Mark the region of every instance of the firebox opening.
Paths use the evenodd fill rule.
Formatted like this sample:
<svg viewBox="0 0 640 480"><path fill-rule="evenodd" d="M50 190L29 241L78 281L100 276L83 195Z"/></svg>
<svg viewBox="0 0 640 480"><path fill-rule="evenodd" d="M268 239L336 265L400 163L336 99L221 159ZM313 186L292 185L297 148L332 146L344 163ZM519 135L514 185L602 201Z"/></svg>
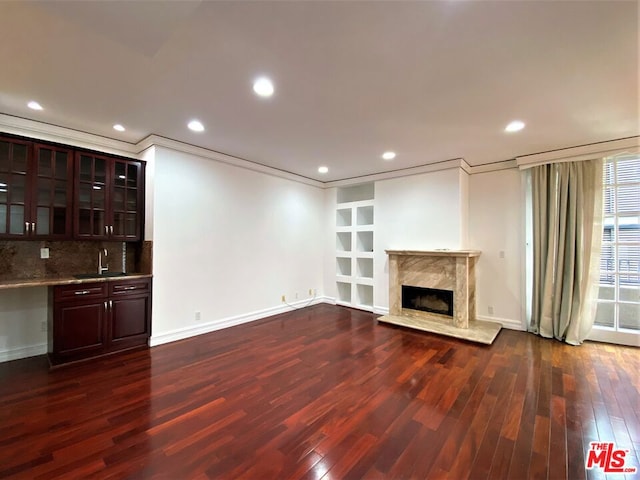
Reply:
<svg viewBox="0 0 640 480"><path fill-rule="evenodd" d="M402 285L402 308L406 308L416 310L434 313L453 317L453 291L428 288L417 287Z"/></svg>

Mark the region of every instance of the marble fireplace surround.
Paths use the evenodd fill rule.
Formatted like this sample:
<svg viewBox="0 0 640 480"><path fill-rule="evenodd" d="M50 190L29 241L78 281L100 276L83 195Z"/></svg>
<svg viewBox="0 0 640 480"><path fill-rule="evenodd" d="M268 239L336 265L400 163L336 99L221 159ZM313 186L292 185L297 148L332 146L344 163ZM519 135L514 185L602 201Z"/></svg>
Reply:
<svg viewBox="0 0 640 480"><path fill-rule="evenodd" d="M378 318L380 321L487 344L492 343L501 328L501 324L476 320L475 299L476 282L475 277L475 263L481 252L477 250L427 250L423 251L407 250L385 250L389 257L389 315ZM434 313L402 308L402 285L453 291L453 317Z"/></svg>

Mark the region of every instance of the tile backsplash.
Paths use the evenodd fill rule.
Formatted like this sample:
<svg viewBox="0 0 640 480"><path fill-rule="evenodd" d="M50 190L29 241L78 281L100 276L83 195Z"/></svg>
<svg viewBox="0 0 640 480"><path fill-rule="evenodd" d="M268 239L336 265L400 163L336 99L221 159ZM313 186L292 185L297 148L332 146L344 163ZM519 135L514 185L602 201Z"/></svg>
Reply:
<svg viewBox="0 0 640 480"><path fill-rule="evenodd" d="M98 258L100 249L107 249L108 253L106 260L110 271L118 272L123 270L129 273L151 273L152 242L148 241L137 243L86 241L26 241L9 240L0 242L0 280L33 279L70 276L77 274L96 272L98 267ZM41 259L41 248L49 248L49 259ZM126 253L126 266L124 262L123 247Z"/></svg>

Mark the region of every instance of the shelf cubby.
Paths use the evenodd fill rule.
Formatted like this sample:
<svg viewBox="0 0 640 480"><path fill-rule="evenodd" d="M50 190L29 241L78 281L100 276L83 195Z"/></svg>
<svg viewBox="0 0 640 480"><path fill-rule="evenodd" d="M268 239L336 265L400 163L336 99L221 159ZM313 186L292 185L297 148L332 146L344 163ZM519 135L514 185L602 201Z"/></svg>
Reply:
<svg viewBox="0 0 640 480"><path fill-rule="evenodd" d="M351 284L344 282L336 282L337 290L337 301L345 303L351 303Z"/></svg>
<svg viewBox="0 0 640 480"><path fill-rule="evenodd" d="M373 287L370 285L357 284L356 288L357 290L357 305L362 307L371 308L373 307Z"/></svg>
<svg viewBox="0 0 640 480"><path fill-rule="evenodd" d="M359 252L373 252L373 231L361 231L357 233L357 237L356 250Z"/></svg>
<svg viewBox="0 0 640 480"><path fill-rule="evenodd" d="M337 188L337 204L368 200L374 200L374 183L368 183L352 186Z"/></svg>
<svg viewBox="0 0 640 480"><path fill-rule="evenodd" d="M361 206L356 208L356 224L359 226L366 226L373 225L374 221L374 208L372 204L367 206Z"/></svg>
<svg viewBox="0 0 640 480"><path fill-rule="evenodd" d="M373 258L357 258L356 262L357 266L357 276L364 278L373 278Z"/></svg>
<svg viewBox="0 0 640 480"><path fill-rule="evenodd" d="M343 257L336 257L336 269L337 275L347 276L351 276L352 272L352 265L351 267L352 262L351 258Z"/></svg>
<svg viewBox="0 0 640 480"><path fill-rule="evenodd" d="M336 232L336 247L337 251L342 252L352 252L352 232Z"/></svg>
<svg viewBox="0 0 640 480"><path fill-rule="evenodd" d="M336 214L336 227L348 227L352 226L352 208L345 208L343 209L337 209Z"/></svg>

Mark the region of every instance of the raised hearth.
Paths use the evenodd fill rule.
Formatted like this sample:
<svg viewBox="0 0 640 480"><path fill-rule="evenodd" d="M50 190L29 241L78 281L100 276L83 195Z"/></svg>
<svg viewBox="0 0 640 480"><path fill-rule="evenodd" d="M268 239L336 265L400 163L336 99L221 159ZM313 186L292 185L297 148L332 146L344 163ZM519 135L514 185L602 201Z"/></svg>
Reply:
<svg viewBox="0 0 640 480"><path fill-rule="evenodd" d="M499 323L475 320L475 263L481 252L476 250L440 250L422 251L386 250L389 257L389 314L379 318L380 321L487 344L492 343L501 328ZM442 307L452 295L452 309ZM411 293L412 299L403 298L403 290L405 296Z"/></svg>

